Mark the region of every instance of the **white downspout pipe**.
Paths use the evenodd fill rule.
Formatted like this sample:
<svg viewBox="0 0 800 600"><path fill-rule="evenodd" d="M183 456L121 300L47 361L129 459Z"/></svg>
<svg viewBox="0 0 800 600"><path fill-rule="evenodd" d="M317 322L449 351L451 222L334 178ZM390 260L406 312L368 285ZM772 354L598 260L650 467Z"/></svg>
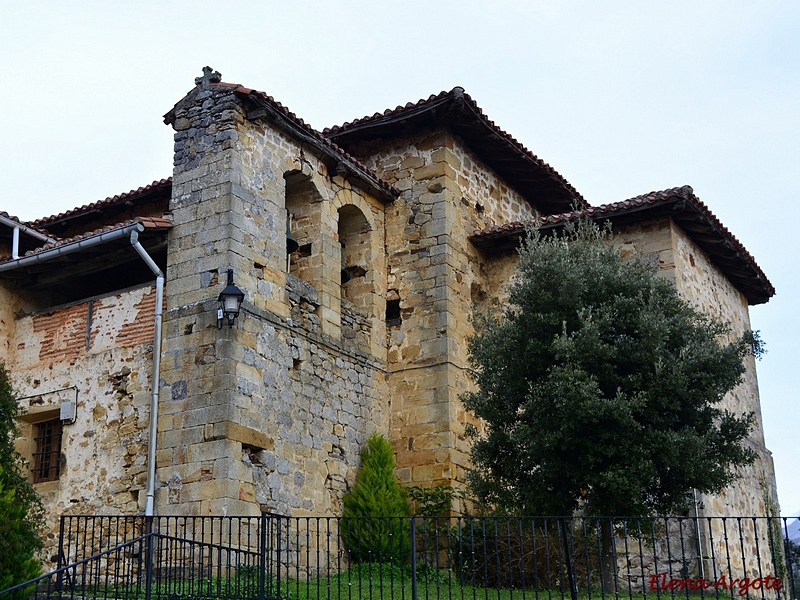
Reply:
<svg viewBox="0 0 800 600"><path fill-rule="evenodd" d="M155 335L153 351L153 375L148 448L145 516L152 517L154 513L154 500L157 432L160 376L160 363L162 328L163 296L165 276L138 240L138 231L134 230L130 236L131 243L133 247L156 276L155 323Z"/></svg>
<svg viewBox="0 0 800 600"><path fill-rule="evenodd" d="M19 235L20 231L19 227L14 226L13 230L12 241L12 259L17 260L19 257Z"/></svg>

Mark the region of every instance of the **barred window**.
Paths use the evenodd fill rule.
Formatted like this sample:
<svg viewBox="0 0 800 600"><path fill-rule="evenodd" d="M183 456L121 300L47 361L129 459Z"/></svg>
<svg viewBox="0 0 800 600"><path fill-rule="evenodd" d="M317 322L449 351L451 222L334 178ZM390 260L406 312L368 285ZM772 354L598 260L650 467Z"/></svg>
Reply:
<svg viewBox="0 0 800 600"><path fill-rule="evenodd" d="M35 451L33 455L33 475L34 483L57 481L60 475L60 466L62 431L62 423L59 418L41 422L35 425Z"/></svg>

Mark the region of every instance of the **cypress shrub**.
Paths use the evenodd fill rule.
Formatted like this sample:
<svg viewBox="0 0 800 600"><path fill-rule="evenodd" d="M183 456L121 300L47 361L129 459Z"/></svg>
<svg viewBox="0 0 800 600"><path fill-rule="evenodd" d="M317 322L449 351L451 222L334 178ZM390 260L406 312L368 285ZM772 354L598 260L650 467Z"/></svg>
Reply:
<svg viewBox="0 0 800 600"><path fill-rule="evenodd" d="M407 503L405 490L399 485L394 475L395 461L393 450L388 440L382 434L374 433L368 440L361 453L362 464L353 487L343 498L344 507L340 530L341 538L353 561L357 563L403 563L408 557L410 549L409 507Z"/></svg>

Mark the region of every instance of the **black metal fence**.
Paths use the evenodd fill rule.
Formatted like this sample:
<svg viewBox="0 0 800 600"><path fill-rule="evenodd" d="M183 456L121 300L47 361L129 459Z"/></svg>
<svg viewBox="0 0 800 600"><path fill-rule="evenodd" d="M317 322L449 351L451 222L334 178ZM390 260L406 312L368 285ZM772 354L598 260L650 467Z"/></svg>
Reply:
<svg viewBox="0 0 800 600"><path fill-rule="evenodd" d="M664 517L656 518L428 517L353 519L314 517L290 517L266 513L252 517L202 517L62 516L57 569L36 581L0 593L0 600L49 597L181 600L185 599L280 600L443 600L527 600L686 597L797 599L800 591L800 547L788 540L788 520L784 518L744 517Z"/></svg>

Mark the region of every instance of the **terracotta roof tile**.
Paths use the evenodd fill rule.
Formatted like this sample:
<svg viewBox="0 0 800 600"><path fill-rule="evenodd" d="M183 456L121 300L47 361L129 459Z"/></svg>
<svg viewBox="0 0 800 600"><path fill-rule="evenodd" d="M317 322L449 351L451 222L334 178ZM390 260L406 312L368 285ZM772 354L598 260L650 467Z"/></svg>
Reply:
<svg viewBox="0 0 800 600"><path fill-rule="evenodd" d="M689 236L708 253L712 261L731 279L732 283L746 295L752 304L764 303L775 294L775 289L753 257L738 240L694 193L689 185L666 190L651 192L622 201L565 213L543 216L524 223L518 221L476 230L469 239L480 246L491 246L494 241L523 236L527 226L548 228L557 227L585 216L597 220L611 219L631 215L643 210L645 219L649 216L646 211L672 206L671 212L667 213L680 225L686 223L699 224L704 231L686 231ZM713 237L717 242L708 244L708 237Z"/></svg>
<svg viewBox="0 0 800 600"><path fill-rule="evenodd" d="M18 223L33 230L42 235L56 240L61 239L56 236L52 234L47 231L36 226L29 222L25 222L21 221L18 217L11 215L4 211L0 211L0 216Z"/></svg>
<svg viewBox="0 0 800 600"><path fill-rule="evenodd" d="M423 108L432 103L452 97L454 101L464 103L469 106L480 122L499 138L505 140L513 150L534 163L554 180L558 182L579 205L589 205L583 197L563 176L547 163L534 154L510 134L503 130L492 120L488 118L481 107L459 86L450 91L443 91L436 95L432 95L425 99L421 99L414 103L410 102L403 106L398 106L394 109L388 109L381 113L376 112L372 115L347 122L341 125L323 129L323 134L333 137L340 136L357 127L362 127L391 118L401 117L404 113Z"/></svg>
<svg viewBox="0 0 800 600"><path fill-rule="evenodd" d="M25 224L32 227L38 226L44 228L49 224L67 217L76 216L88 211L108 206L125 201L160 187L171 186L172 182L172 178L171 177L155 181L147 185L128 192L110 197L57 214L42 218L36 220Z"/></svg>
<svg viewBox="0 0 800 600"><path fill-rule="evenodd" d="M147 229L156 230L165 230L172 227L172 223L168 218L145 217L139 217L110 225L67 238L60 239L55 243L47 243L34 249L26 251L21 258L31 256L58 247L86 239L139 223ZM12 259L7 258L3 261Z"/></svg>
<svg viewBox="0 0 800 600"><path fill-rule="evenodd" d="M406 110L423 106L438 99L443 99L450 95L453 91L443 91L436 95L431 95L427 98L420 99L416 102L408 102L403 106L398 105L395 109L387 109L382 113L376 112L371 116L367 116L349 121L342 124L324 128L322 134L334 134L349 129L358 125L362 125L386 116L391 116L399 114ZM472 99L469 95L464 93L465 98ZM456 89L464 89L462 88L453 88Z"/></svg>

